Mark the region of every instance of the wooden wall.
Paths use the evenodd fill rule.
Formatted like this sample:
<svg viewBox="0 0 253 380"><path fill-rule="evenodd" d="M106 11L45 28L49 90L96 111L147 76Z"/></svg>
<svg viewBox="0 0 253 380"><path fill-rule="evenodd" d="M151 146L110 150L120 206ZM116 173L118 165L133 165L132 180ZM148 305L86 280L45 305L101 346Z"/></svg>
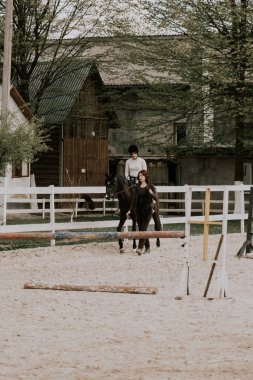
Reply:
<svg viewBox="0 0 253 380"><path fill-rule="evenodd" d="M107 140L78 138L65 138L64 141L63 158L64 156L63 165L64 178L63 185L66 186L104 186L105 178L105 174L108 170L108 145Z"/></svg>
<svg viewBox="0 0 253 380"><path fill-rule="evenodd" d="M60 180L60 157L61 131L61 126L57 126L51 129L51 140L47 145L51 148L47 152L42 154L38 156L38 160L31 165L31 171L35 176L36 186L47 186L52 185L59 186Z"/></svg>
<svg viewBox="0 0 253 380"><path fill-rule="evenodd" d="M60 186L104 186L105 172L108 172L108 118L99 99L102 92L102 83L99 76L96 72L90 74L86 79L80 92L76 94L76 99L69 113L67 118L62 125L52 129L50 146L51 150L39 156L39 160L33 164L32 171L35 175L36 186L47 186L51 185Z"/></svg>

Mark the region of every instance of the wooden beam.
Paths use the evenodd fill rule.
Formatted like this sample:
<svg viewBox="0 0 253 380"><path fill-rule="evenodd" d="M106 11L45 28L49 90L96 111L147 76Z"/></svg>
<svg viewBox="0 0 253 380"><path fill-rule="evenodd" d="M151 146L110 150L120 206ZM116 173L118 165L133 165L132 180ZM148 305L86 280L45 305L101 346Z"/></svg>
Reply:
<svg viewBox="0 0 253 380"><path fill-rule="evenodd" d="M204 230L203 253L203 260L207 260L208 236L209 238L209 225L222 225L223 223L219 221L211 221L209 220L210 208L210 199L211 197L210 188L207 188L205 192L205 202L204 204L205 206L204 221L196 220L197 221L192 220L188 220L188 223L191 224L203 224Z"/></svg>
<svg viewBox="0 0 253 380"><path fill-rule="evenodd" d="M0 233L0 239L9 240L47 240L54 239L54 234L50 232L14 232L10 233L9 232L5 233Z"/></svg>
<svg viewBox="0 0 253 380"><path fill-rule="evenodd" d="M29 283L24 283L24 289L32 289L51 290L74 291L100 292L120 293L143 294L157 294L157 288L144 286L120 285L104 284L106 285L85 285L79 284L81 285L67 284L51 284L33 283L35 284Z"/></svg>
<svg viewBox="0 0 253 380"><path fill-rule="evenodd" d="M216 264L216 262L218 258L221 246L223 241L224 235L222 234L220 238L218 246L215 254L214 261L212 265L212 266L207 283L204 294L204 297L206 297L211 281Z"/></svg>
<svg viewBox="0 0 253 380"><path fill-rule="evenodd" d="M67 240L71 241L99 239L110 239L108 240L117 239L136 239L157 238L184 238L185 236L184 231L133 231L111 232L85 232L77 231L79 232L63 231L58 231L60 232L55 232L54 236L56 240Z"/></svg>
<svg viewBox="0 0 253 380"><path fill-rule="evenodd" d="M191 220L187 222L190 224L203 224L205 223L211 225L222 225L222 222L218 221L206 221L208 222L204 221L198 221Z"/></svg>
<svg viewBox="0 0 253 380"><path fill-rule="evenodd" d="M160 238L184 238L185 236L184 231L133 231L111 232L92 232L74 231L76 232L68 231L58 231L54 233L48 232L34 232L0 233L0 239L13 240L49 240L54 239L64 241L96 240L131 239Z"/></svg>

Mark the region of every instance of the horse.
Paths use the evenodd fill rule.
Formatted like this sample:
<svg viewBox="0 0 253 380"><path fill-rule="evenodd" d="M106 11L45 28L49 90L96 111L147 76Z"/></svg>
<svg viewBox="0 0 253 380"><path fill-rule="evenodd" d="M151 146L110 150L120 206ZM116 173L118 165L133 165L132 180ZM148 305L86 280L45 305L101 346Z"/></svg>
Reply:
<svg viewBox="0 0 253 380"><path fill-rule="evenodd" d="M105 184L106 188L106 192L105 199L112 199L115 195L118 197L120 213L120 220L116 231L120 232L127 218L126 214L130 207L131 202L134 195L133 186L134 188L135 184L129 185L127 180L123 176L119 175L114 175L106 174L106 179ZM155 203L153 206L153 210L152 217L154 221L155 229L157 231L161 231L162 229L159 212L159 203ZM132 222L132 230L136 232L136 227L137 221L136 212L133 210L130 215ZM123 241L119 239L120 252L124 253ZM160 248L160 240L158 237L156 240L156 246ZM137 248L136 247L136 242L137 241L133 240L133 249Z"/></svg>
<svg viewBox="0 0 253 380"><path fill-rule="evenodd" d="M133 185L131 186L128 185L128 181L123 176L119 175L114 175L106 174L106 178L105 182L106 190L105 199L109 200L114 198L114 196L117 196L119 205L120 213L120 218L119 223L117 227L117 232L121 232L124 225L127 219L127 212L129 211L133 194L132 189ZM136 214L133 209L130 213L130 217L132 220L132 231L136 231L137 220L136 219ZM119 242L120 253L124 253L123 240L119 238L118 244ZM137 247L135 238L133 240L133 250Z"/></svg>
<svg viewBox="0 0 253 380"><path fill-rule="evenodd" d="M85 203L87 203L89 210L93 210L92 211L95 209L95 205L94 202L88 194L82 194L81 199L83 198L86 201L84 202L80 202L79 205L80 208L83 208Z"/></svg>

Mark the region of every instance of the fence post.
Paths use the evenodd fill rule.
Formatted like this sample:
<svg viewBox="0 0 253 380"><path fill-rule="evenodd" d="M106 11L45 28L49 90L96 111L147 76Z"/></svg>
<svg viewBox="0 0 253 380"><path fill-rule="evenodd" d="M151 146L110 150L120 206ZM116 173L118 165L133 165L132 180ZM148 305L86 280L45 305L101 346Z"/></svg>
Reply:
<svg viewBox="0 0 253 380"><path fill-rule="evenodd" d="M252 224L253 216L253 187L250 187L250 194L248 210L248 214L247 229L247 239L248 243L246 247L246 253L251 253L252 251L252 245L253 227L253 222Z"/></svg>
<svg viewBox="0 0 253 380"><path fill-rule="evenodd" d="M180 289L181 295L188 295L190 294L189 285L189 264L190 242L190 221L191 215L192 193L192 189L187 185L185 185L185 233L184 254L184 260L183 267L180 280Z"/></svg>
<svg viewBox="0 0 253 380"><path fill-rule="evenodd" d="M7 213L7 193L6 195L7 187L7 179L6 177L2 177L4 178L0 179L0 185L4 190L0 196L0 225L6 225Z"/></svg>
<svg viewBox="0 0 253 380"><path fill-rule="evenodd" d="M75 211L75 217L77 217L78 211L79 200L80 199L76 198Z"/></svg>
<svg viewBox="0 0 253 380"><path fill-rule="evenodd" d="M2 224L5 225L6 225L7 219L7 196L6 191L3 196L3 217ZM4 188L7 189L7 178L5 175L4 180Z"/></svg>
<svg viewBox="0 0 253 380"><path fill-rule="evenodd" d="M219 293L219 297L224 298L222 297L227 297L228 293L228 281L226 271L226 258L227 242L227 238L228 206L229 192L227 186L226 186L224 190L223 205L223 218L222 227L223 243L221 259L220 278L218 278L218 283L220 288L218 288Z"/></svg>
<svg viewBox="0 0 253 380"><path fill-rule="evenodd" d="M43 198L42 201L42 218L45 219L45 198Z"/></svg>
<svg viewBox="0 0 253 380"><path fill-rule="evenodd" d="M55 198L54 189L54 185L50 185L49 188L50 186L50 222L52 226L52 232L54 235L55 231ZM55 244L55 239L52 239L51 242L51 246L54 246Z"/></svg>
<svg viewBox="0 0 253 380"><path fill-rule="evenodd" d="M241 211L241 233L244 233L245 229L244 224L245 205L244 192L244 188L242 184L242 189L240 191L240 201L241 207L240 205Z"/></svg>
<svg viewBox="0 0 253 380"><path fill-rule="evenodd" d="M234 207L234 214L240 214L242 212L241 195L241 190L235 190L234 193L234 198L235 202ZM235 181L234 184L235 186L242 185L243 185L243 182L239 181Z"/></svg>

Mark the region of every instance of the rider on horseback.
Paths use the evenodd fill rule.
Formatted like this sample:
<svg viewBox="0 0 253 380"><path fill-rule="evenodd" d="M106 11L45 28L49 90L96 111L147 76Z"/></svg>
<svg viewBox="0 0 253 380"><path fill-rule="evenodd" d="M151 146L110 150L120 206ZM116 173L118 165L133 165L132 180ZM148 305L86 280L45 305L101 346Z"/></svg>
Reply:
<svg viewBox="0 0 253 380"><path fill-rule="evenodd" d="M131 157L126 161L125 166L125 176L128 181L129 186L133 186L133 191L134 189L134 185L138 182L138 178L137 178L139 171L143 170L147 170L147 166L146 161L142 158L138 156L138 147L135 145L130 145L128 149L128 151ZM118 216L120 215L120 211L118 208L115 212L115 215Z"/></svg>
<svg viewBox="0 0 253 380"><path fill-rule="evenodd" d="M137 177L140 170L147 170L147 166L146 161L142 158L138 156L138 147L134 145L130 145L128 149L129 155L130 153L131 158L128 159L125 164L125 176L128 180L130 182L134 183L138 182Z"/></svg>

